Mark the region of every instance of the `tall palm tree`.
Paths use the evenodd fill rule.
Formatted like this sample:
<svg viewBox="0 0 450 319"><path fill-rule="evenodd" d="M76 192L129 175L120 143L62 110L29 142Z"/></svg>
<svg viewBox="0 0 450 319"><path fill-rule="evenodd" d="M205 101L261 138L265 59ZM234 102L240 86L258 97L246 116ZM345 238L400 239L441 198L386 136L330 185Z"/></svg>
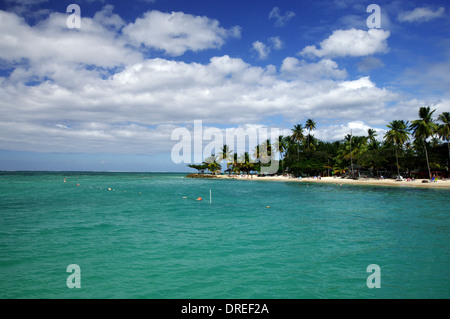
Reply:
<svg viewBox="0 0 450 319"><path fill-rule="evenodd" d="M250 174L250 170L251 171L255 169L255 167L252 162L251 164L249 153L247 152L245 152L245 153L240 156L239 156L238 160L241 172L242 171L247 172L247 174Z"/></svg>
<svg viewBox="0 0 450 319"><path fill-rule="evenodd" d="M238 155L239 154L235 153L233 155L232 170L234 174L239 173L240 171L240 163L238 163Z"/></svg>
<svg viewBox="0 0 450 319"><path fill-rule="evenodd" d="M261 158L263 163L268 163L272 158L272 147L270 139L267 139L267 140L260 144L260 160Z"/></svg>
<svg viewBox="0 0 450 319"><path fill-rule="evenodd" d="M398 149L402 147L404 143L409 140L408 123L401 120L395 120L386 125L390 130L386 132L384 137L387 143L393 143L395 146L396 156L396 160L398 176L400 176L398 158Z"/></svg>
<svg viewBox="0 0 450 319"><path fill-rule="evenodd" d="M378 148L380 143L377 141L375 137L377 136L376 130L369 128L367 132L368 132L368 134L367 138L369 142L368 149L370 150L374 150Z"/></svg>
<svg viewBox="0 0 450 319"><path fill-rule="evenodd" d="M225 160L227 167L228 170L229 168L229 175L231 172L230 166L232 165L233 155L232 151L228 145L224 144L219 154L218 155L217 161L220 162L224 160Z"/></svg>
<svg viewBox="0 0 450 319"><path fill-rule="evenodd" d="M219 161L223 161L224 159L227 163L231 161L232 159L232 151L229 146L224 144L219 154L217 160Z"/></svg>
<svg viewBox="0 0 450 319"><path fill-rule="evenodd" d="M368 138L372 143L375 139L375 138L377 135L376 131L373 129L369 128L368 131Z"/></svg>
<svg viewBox="0 0 450 319"><path fill-rule="evenodd" d="M260 160L261 154L261 147L262 149L261 145L257 144L259 145L256 145L255 150L254 148L253 154L252 154L256 161L257 162L261 161Z"/></svg>
<svg viewBox="0 0 450 319"><path fill-rule="evenodd" d="M355 136L348 134L344 139L343 148L339 150L338 159L342 159L349 160L350 158L351 164L351 176L354 177L353 164L353 160L358 161L359 157L366 152L367 148L367 141L368 137L362 136Z"/></svg>
<svg viewBox="0 0 450 319"><path fill-rule="evenodd" d="M309 133L307 137L307 143L308 151L310 148L310 143L309 138L311 134L311 131L316 129L316 123L315 121L311 119L307 119L306 123L305 124L305 129L306 127L309 131Z"/></svg>
<svg viewBox="0 0 450 319"><path fill-rule="evenodd" d="M282 163L283 157L283 153L286 151L287 147L287 142L286 138L282 135L279 135L277 140L275 144L276 151L279 152L280 156L280 161L281 165L283 165L283 161ZM283 170L283 167L280 168Z"/></svg>
<svg viewBox="0 0 450 319"><path fill-rule="evenodd" d="M299 149L300 143L304 141L304 136L303 132L304 128L303 128L302 124L296 124L292 130L292 135L291 137L292 141L293 141L297 143L298 159L299 161Z"/></svg>
<svg viewBox="0 0 450 319"><path fill-rule="evenodd" d="M443 112L440 116L439 114L438 120L442 122L444 124L439 125L438 130L438 134L439 136L443 141L447 141L447 143L449 154L449 163L450 161L450 142L449 144L450 136L450 113L448 112Z"/></svg>
<svg viewBox="0 0 450 319"><path fill-rule="evenodd" d="M429 106L427 107L420 107L419 112L419 120L414 120L410 126L410 130L412 128L415 139L422 140L424 145L425 152L427 164L429 175L429 179L431 179L431 173L426 144L426 139L433 135L437 131L437 126L432 119L432 115L436 110L431 111Z"/></svg>

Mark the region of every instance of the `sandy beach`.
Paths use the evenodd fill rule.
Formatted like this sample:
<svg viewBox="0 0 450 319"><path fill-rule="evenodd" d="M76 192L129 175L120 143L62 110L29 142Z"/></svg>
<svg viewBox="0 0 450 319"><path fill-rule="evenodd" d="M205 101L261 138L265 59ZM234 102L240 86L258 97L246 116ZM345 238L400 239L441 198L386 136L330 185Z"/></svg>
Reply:
<svg viewBox="0 0 450 319"><path fill-rule="evenodd" d="M298 178L282 176L272 176L260 177L253 175L249 176L245 175L227 176L229 175L217 175L216 178L227 179L253 180L264 181L300 182L305 183L327 183L339 185L375 185L382 186L405 187L441 188L445 188L450 189L450 181L439 180L435 182L422 183L423 179L417 179L413 181L409 181L405 180L401 181L396 181L392 179L383 179L361 178L357 180L340 178L341 177L322 177L321 179L313 178Z"/></svg>

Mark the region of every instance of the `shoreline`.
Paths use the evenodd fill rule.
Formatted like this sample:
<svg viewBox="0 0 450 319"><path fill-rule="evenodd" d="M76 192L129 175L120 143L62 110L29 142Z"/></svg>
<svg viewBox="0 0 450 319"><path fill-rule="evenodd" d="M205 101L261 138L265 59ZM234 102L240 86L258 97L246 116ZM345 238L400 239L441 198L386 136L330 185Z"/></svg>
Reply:
<svg viewBox="0 0 450 319"><path fill-rule="evenodd" d="M349 179L345 179L338 177L322 177L321 179L311 178L304 178L300 179L283 176L273 176L259 177L255 175L248 176L246 175L241 176L241 175L232 176L224 175L205 175L203 176L196 174L191 175L198 175L192 178L208 178L238 180L261 181L299 182L302 183L317 183L343 185L352 185L359 186L363 185L374 186L408 187L432 188L445 189L450 189L450 181L445 181L439 180L435 182L422 183L423 179L417 179L414 181L396 181L392 179L382 179L382 180L370 178L361 178L357 180Z"/></svg>

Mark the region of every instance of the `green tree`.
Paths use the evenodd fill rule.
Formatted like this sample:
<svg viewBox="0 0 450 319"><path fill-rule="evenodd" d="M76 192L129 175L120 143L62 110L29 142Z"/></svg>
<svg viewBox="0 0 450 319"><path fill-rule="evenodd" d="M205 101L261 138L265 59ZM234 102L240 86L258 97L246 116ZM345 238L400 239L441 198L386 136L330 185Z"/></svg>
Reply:
<svg viewBox="0 0 450 319"><path fill-rule="evenodd" d="M429 106L427 107L420 107L419 112L419 119L411 122L410 128L413 132L415 139L422 141L424 147L429 175L429 179L431 179L431 171L430 166L426 144L426 139L433 135L437 130L437 126L432 119L432 115L436 110L431 111Z"/></svg>
<svg viewBox="0 0 450 319"><path fill-rule="evenodd" d="M311 131L316 129L316 123L315 121L311 119L307 119L306 123L305 124L305 129L306 127L309 131L309 133L307 137L307 147L309 151L310 149L310 141Z"/></svg>
<svg viewBox="0 0 450 319"><path fill-rule="evenodd" d="M343 143L338 155L338 159L351 160L351 172L352 178L354 174L353 165L353 159L356 163L361 155L366 152L367 148L367 137L363 136L353 136L349 134L345 137L345 142Z"/></svg>
<svg viewBox="0 0 450 319"><path fill-rule="evenodd" d="M220 153L219 154L217 159L219 162L225 160L227 164L232 160L232 151L229 146L224 144L222 148Z"/></svg>
<svg viewBox="0 0 450 319"><path fill-rule="evenodd" d="M200 174L204 174L204 172L207 168L208 170L208 165L203 163L201 164L190 164L187 166L195 169L197 169L198 173Z"/></svg>
<svg viewBox="0 0 450 319"><path fill-rule="evenodd" d="M442 122L443 123L439 125L438 130L438 134L442 141L447 141L448 152L449 154L447 166L447 170L449 169L450 155L450 142L449 144L450 136L450 113L448 112L443 112L440 116L439 114L438 120Z"/></svg>
<svg viewBox="0 0 450 319"><path fill-rule="evenodd" d="M277 140L275 144L275 148L276 150L280 155L281 170L283 170L283 155L286 150L287 150L288 144L287 140L283 135L279 135Z"/></svg>
<svg viewBox="0 0 450 319"><path fill-rule="evenodd" d="M260 154L260 162L265 164L270 162L272 159L272 145L270 139L267 139L267 140L260 144L260 150L259 148Z"/></svg>
<svg viewBox="0 0 450 319"><path fill-rule="evenodd" d="M224 144L219 155L217 160L219 161L219 162L224 160L226 161L227 169L229 170L229 174L231 174L231 171L230 166L232 165L233 155L232 150L230 150L229 146Z"/></svg>
<svg viewBox="0 0 450 319"><path fill-rule="evenodd" d="M216 155L212 154L212 155L205 159L204 165L205 164L206 164L209 171L214 175L219 172L220 174L221 166L218 162L218 158Z"/></svg>
<svg viewBox="0 0 450 319"><path fill-rule="evenodd" d="M398 176L400 176L399 164L398 159L398 150L409 140L408 123L401 120L395 120L386 125L390 130L386 132L384 138L388 143L392 143L395 145L395 149L397 170Z"/></svg>
<svg viewBox="0 0 450 319"><path fill-rule="evenodd" d="M375 138L377 135L376 131L373 129L369 128L368 131L368 137L367 135L368 140L372 143L376 142L376 139Z"/></svg>
<svg viewBox="0 0 450 319"><path fill-rule="evenodd" d="M256 165L255 167L254 163L251 163L249 154L250 153L246 152L240 156L237 161L241 172L242 171L243 171L250 175L250 171L255 170L256 170Z"/></svg>
<svg viewBox="0 0 450 319"><path fill-rule="evenodd" d="M300 142L301 144L304 140L304 136L303 132L304 128L303 128L302 124L298 124L294 126L294 130L293 128L292 131L291 140L295 143L297 143L297 147L298 159L299 161L299 154Z"/></svg>

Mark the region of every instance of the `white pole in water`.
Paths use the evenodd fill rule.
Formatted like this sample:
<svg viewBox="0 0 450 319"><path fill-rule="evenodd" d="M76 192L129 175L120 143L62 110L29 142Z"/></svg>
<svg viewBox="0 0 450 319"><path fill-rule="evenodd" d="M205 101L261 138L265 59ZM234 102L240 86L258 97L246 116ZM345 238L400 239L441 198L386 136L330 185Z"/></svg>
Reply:
<svg viewBox="0 0 450 319"><path fill-rule="evenodd" d="M212 203L211 190L210 188L210 205Z"/></svg>

